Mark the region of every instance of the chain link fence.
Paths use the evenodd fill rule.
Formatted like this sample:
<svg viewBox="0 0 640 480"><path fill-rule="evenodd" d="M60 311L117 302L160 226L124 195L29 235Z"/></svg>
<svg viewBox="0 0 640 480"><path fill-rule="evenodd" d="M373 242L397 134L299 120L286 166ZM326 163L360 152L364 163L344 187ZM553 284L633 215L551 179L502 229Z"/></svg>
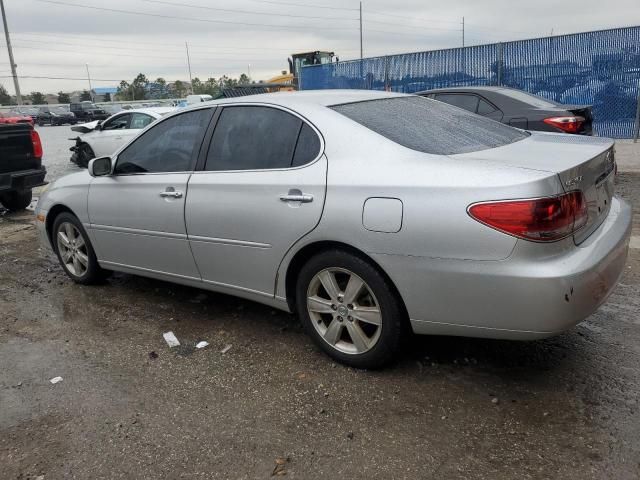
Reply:
<svg viewBox="0 0 640 480"><path fill-rule="evenodd" d="M632 138L638 134L638 102L640 87L640 26L476 46L394 55L305 67L301 71L300 86L302 90L345 88L369 89L411 93L434 88L489 85L513 87L565 104L588 104L593 106L594 126L597 135L615 138Z"/></svg>

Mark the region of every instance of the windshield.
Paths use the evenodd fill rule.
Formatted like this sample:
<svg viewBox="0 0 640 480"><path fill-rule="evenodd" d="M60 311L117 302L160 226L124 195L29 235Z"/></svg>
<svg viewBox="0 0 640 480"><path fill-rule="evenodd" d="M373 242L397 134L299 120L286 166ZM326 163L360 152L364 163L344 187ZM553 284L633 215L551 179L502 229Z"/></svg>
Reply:
<svg viewBox="0 0 640 480"><path fill-rule="evenodd" d="M57 107L51 107L50 110L51 112L61 114L68 113L68 110L63 107L59 106Z"/></svg>
<svg viewBox="0 0 640 480"><path fill-rule="evenodd" d="M527 138L527 133L500 123L447 104L418 96L408 96L337 105L330 108L377 133L405 147L425 153L444 155L460 154L494 148L512 143Z"/></svg>

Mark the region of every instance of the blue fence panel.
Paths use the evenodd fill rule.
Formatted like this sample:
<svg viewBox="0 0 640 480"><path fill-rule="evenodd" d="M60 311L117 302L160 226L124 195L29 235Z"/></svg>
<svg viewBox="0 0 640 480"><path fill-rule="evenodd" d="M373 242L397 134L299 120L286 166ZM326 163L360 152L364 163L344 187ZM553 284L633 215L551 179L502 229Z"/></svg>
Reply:
<svg viewBox="0 0 640 480"><path fill-rule="evenodd" d="M640 27L628 27L609 30L443 50L430 51L371 58L302 68L300 85L304 89L349 88L384 90L412 93L433 88L478 85L502 85L521 89L564 104L578 105L593 104L594 128L598 135L616 138L632 138L636 129L635 120L640 82Z"/></svg>

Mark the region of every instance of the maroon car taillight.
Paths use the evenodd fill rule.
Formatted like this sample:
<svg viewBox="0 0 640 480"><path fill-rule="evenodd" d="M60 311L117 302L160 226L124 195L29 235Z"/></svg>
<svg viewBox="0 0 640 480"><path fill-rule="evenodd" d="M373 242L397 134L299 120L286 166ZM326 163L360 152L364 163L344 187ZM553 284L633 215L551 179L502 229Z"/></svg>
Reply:
<svg viewBox="0 0 640 480"><path fill-rule="evenodd" d="M550 125L559 129L567 133L578 133L585 121L585 118L580 116L564 116L560 117L553 117L547 118L543 120L544 123Z"/></svg>
<svg viewBox="0 0 640 480"><path fill-rule="evenodd" d="M31 131L31 138L32 144L33 156L37 158L42 158L43 154L43 149L40 137L38 133L38 132L33 129Z"/></svg>
<svg viewBox="0 0 640 480"><path fill-rule="evenodd" d="M559 196L531 199L484 202L471 205L468 209L469 215L476 220L492 228L519 238L536 241L554 241L567 237L587 223L588 217L588 211L584 195L579 191L574 191Z"/></svg>

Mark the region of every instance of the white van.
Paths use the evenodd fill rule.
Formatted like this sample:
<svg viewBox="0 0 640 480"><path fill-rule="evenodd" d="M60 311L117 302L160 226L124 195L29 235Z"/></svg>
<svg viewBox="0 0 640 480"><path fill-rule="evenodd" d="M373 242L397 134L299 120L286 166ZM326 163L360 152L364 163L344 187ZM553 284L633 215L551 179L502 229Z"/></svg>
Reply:
<svg viewBox="0 0 640 480"><path fill-rule="evenodd" d="M213 100L212 96L207 94L203 94L201 95L188 95L186 100L189 105Z"/></svg>

